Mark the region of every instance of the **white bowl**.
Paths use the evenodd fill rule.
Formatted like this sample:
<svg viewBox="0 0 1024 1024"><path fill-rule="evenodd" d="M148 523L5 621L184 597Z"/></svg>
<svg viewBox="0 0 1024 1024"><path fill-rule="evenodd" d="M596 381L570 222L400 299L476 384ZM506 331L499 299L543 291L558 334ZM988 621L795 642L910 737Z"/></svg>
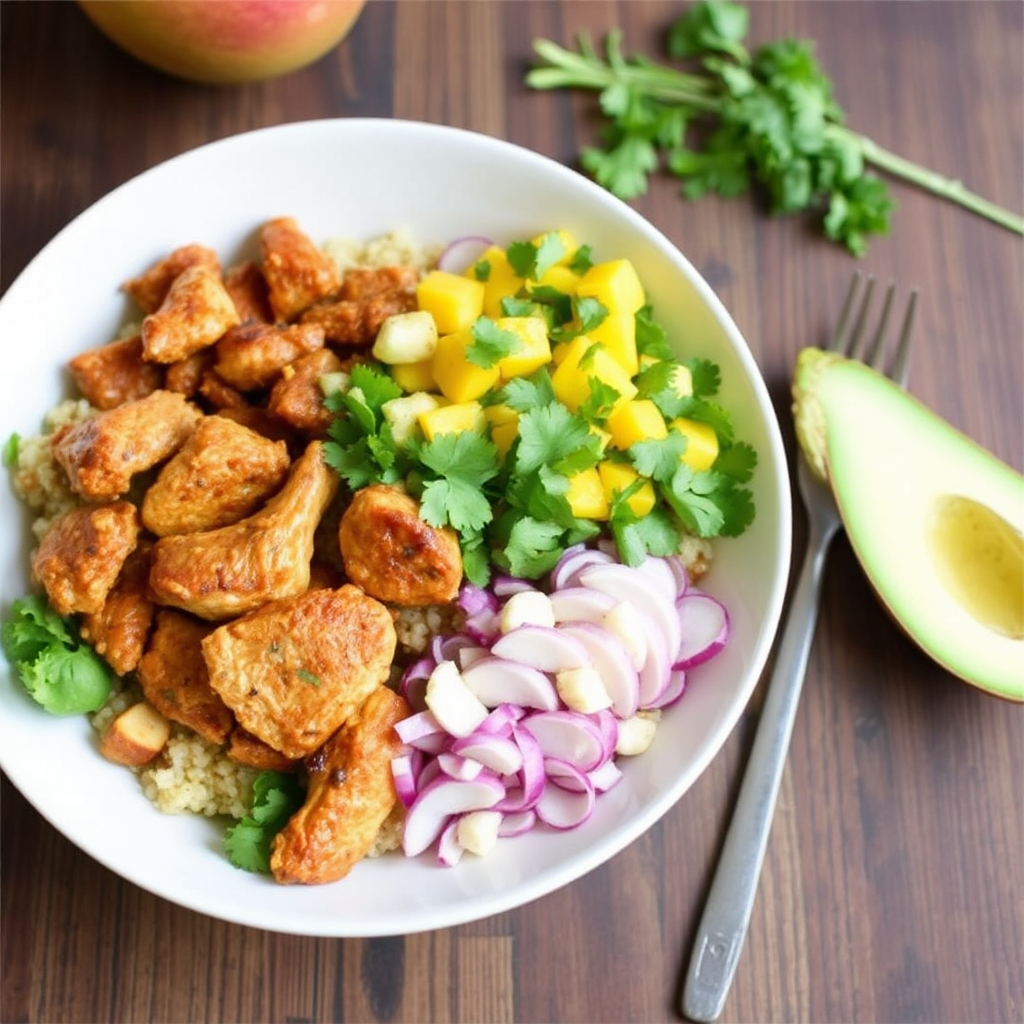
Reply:
<svg viewBox="0 0 1024 1024"><path fill-rule="evenodd" d="M453 869L438 867L430 853L413 860L396 855L359 863L347 879L326 887L284 887L231 867L221 850L222 825L207 819L161 814L147 801L131 773L102 759L87 719L48 716L26 696L4 661L0 668L0 764L11 780L44 817L80 848L123 878L176 903L227 921L288 933L334 936L366 936L408 933L464 923L519 906L571 882L606 861L648 829L678 801L721 748L752 694L777 630L790 561L791 509L783 445L765 385L743 337L714 293L674 245L627 206L568 168L511 144L460 130L402 121L350 119L289 124L232 137L181 155L138 176L100 200L60 232L34 259L0 302L0 330L9 364L0 381L0 439L38 432L43 414L68 392L67 358L113 337L128 309L119 284L182 243L202 241L230 262L251 247L259 224L273 216L292 215L316 241L341 236L363 239L405 226L423 243L439 243L470 233L507 242L561 226L592 246L596 258L628 257L636 264L657 314L688 354L712 357L722 369L721 401L733 412L738 434L756 447L760 460L752 486L758 515L742 538L720 541L708 588L727 603L734 625L727 651L695 673L685 698L666 714L652 749L625 765L625 780L598 800L593 818L575 832L538 831L504 841L486 858L467 857ZM0 492L2 615L27 591L28 518L8 485Z"/></svg>

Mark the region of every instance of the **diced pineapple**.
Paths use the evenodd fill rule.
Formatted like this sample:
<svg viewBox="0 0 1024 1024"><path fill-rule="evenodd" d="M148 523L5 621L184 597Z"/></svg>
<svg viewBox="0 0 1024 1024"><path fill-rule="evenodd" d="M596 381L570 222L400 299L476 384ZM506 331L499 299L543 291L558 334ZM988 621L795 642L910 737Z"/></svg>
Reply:
<svg viewBox="0 0 1024 1024"><path fill-rule="evenodd" d="M670 427L688 439L686 449L680 457L681 461L697 472L709 469L715 461L719 452L718 438L714 428L705 423L681 417L670 422Z"/></svg>
<svg viewBox="0 0 1024 1024"><path fill-rule="evenodd" d="M318 385L323 395L327 397L336 393L348 391L351 381L350 374L344 371L331 371L320 374L317 379Z"/></svg>
<svg viewBox="0 0 1024 1024"><path fill-rule="evenodd" d="M500 458L504 459L518 435L518 427L519 413L508 406L502 404L485 407L484 412L486 420L489 425L491 438L498 450Z"/></svg>
<svg viewBox="0 0 1024 1024"><path fill-rule="evenodd" d="M476 399L498 383L501 374L497 365L486 369L469 361L467 351L474 341L471 330L464 329L453 333L442 335L438 340L432 364L432 375L439 389L452 402L461 403Z"/></svg>
<svg viewBox="0 0 1024 1024"><path fill-rule="evenodd" d="M467 269L465 276L482 283L484 289L483 306L483 313L495 320L502 315L501 300L507 296L516 295L523 283L523 279L516 274L508 260L505 250L497 246L490 246L480 256L474 264Z"/></svg>
<svg viewBox="0 0 1024 1024"><path fill-rule="evenodd" d="M607 350L631 377L635 376L640 368L636 342L636 322L634 313L610 312L602 322L587 332L591 339L604 345Z"/></svg>
<svg viewBox="0 0 1024 1024"><path fill-rule="evenodd" d="M468 328L483 313L484 284L470 277L439 270L431 270L418 283L416 291L418 308L428 312L433 316L439 335L448 334Z"/></svg>
<svg viewBox="0 0 1024 1024"><path fill-rule="evenodd" d="M646 399L633 399L619 404L607 418L606 427L611 436L611 442L614 447L625 450L638 441L666 438L667 434L667 427L660 411L653 401Z"/></svg>
<svg viewBox="0 0 1024 1024"><path fill-rule="evenodd" d="M602 303L610 312L619 312L634 314L645 305L646 300L642 284L632 263L625 258L594 264L582 275L577 284L577 294L583 296L592 296Z"/></svg>
<svg viewBox="0 0 1024 1024"><path fill-rule="evenodd" d="M443 401L436 395L420 391L384 403L381 410L384 418L391 428L392 435L397 443L404 444L419 428L419 417L422 413L437 409Z"/></svg>
<svg viewBox="0 0 1024 1024"><path fill-rule="evenodd" d="M441 435L469 431L484 433L486 429L486 421L482 407L476 400L462 403L442 405L419 414L418 422L428 442Z"/></svg>
<svg viewBox="0 0 1024 1024"><path fill-rule="evenodd" d="M372 349L373 357L386 364L412 364L432 359L438 338L438 331L433 315L426 310L421 309L393 315L387 318L380 327Z"/></svg>
<svg viewBox="0 0 1024 1024"><path fill-rule="evenodd" d="M557 398L575 413L591 395L591 378L595 378L612 388L619 394L615 404L635 398L637 389L627 373L603 347L594 343L587 335L581 335L569 343L569 348L552 375L552 384Z"/></svg>
<svg viewBox="0 0 1024 1024"><path fill-rule="evenodd" d="M432 358L421 362L396 364L391 367L391 375L395 382L406 392L410 394L419 391L431 391L436 389L436 383L433 376L433 362Z"/></svg>
<svg viewBox="0 0 1024 1024"><path fill-rule="evenodd" d="M499 376L505 380L520 376L527 376L551 361L551 351L546 322L540 317L501 317L496 321L499 328L514 333L522 343L519 350L503 357L498 363Z"/></svg>
<svg viewBox="0 0 1024 1024"><path fill-rule="evenodd" d="M604 460L597 467L606 498L610 504L617 494L623 493L639 479L639 474L629 464ZM654 508L656 497L653 486L647 479L641 487L627 499L627 504L631 511L639 517L645 516Z"/></svg>
<svg viewBox="0 0 1024 1024"><path fill-rule="evenodd" d="M602 483L601 477L596 467L591 467L570 476L567 497L573 515L578 518L594 520L603 520L608 518L609 510L609 502Z"/></svg>

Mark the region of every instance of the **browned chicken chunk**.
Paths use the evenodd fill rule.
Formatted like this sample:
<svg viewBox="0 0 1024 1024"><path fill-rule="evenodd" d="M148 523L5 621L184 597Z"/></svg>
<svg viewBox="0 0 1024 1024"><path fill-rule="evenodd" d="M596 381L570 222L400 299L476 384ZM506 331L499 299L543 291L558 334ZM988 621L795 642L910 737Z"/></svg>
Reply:
<svg viewBox="0 0 1024 1024"><path fill-rule="evenodd" d="M212 627L182 613L169 609L160 609L157 614L155 627L150 642L137 667L137 677L147 700L168 719L187 726L212 743L223 744L235 726L233 715L221 698L210 686L209 676L201 645Z"/></svg>
<svg viewBox="0 0 1024 1024"><path fill-rule="evenodd" d="M192 398L199 394L204 377L212 368L216 357L214 347L208 347L166 366L165 379L166 390L177 392L187 397Z"/></svg>
<svg viewBox="0 0 1024 1024"><path fill-rule="evenodd" d="M130 337L114 341L83 352L71 359L68 366L80 393L95 409L108 410L127 402L144 397L163 386L163 367L146 361L143 356L141 335L135 334Z"/></svg>
<svg viewBox="0 0 1024 1024"><path fill-rule="evenodd" d="M334 294L340 286L340 275L334 262L319 249L301 229L293 217L279 217L266 222L261 229L260 238L263 273L268 285L270 306L277 321L284 322L292 320L307 307Z"/></svg>
<svg viewBox="0 0 1024 1024"><path fill-rule="evenodd" d="M226 382L211 368L205 372L199 386L199 395L206 400L208 404L218 410L244 408L250 404L244 394Z"/></svg>
<svg viewBox="0 0 1024 1024"><path fill-rule="evenodd" d="M181 395L164 390L158 390L145 397L98 414L77 424L58 428L53 434L52 449L54 457L67 474L71 488L86 499L94 501L112 500L128 492L133 475L158 465L173 454L189 436L202 414Z"/></svg>
<svg viewBox="0 0 1024 1024"><path fill-rule="evenodd" d="M374 690L355 713L311 759L306 801L272 842L271 871L279 883L318 884L333 882L343 878L372 848L381 826L392 810L397 800L391 769L391 759L403 749L394 726L412 712L406 700L383 685Z"/></svg>
<svg viewBox="0 0 1024 1024"><path fill-rule="evenodd" d="M338 297L342 299L361 301L386 293L401 293L414 294L422 273L415 267L398 265L375 268L352 268L346 271Z"/></svg>
<svg viewBox="0 0 1024 1024"><path fill-rule="evenodd" d="M163 468L144 496L141 511L143 525L158 537L211 530L230 525L255 512L284 482L290 463L287 447L283 441L275 442L228 418L212 415L203 418L178 452Z"/></svg>
<svg viewBox="0 0 1024 1024"><path fill-rule="evenodd" d="M189 244L177 248L142 274L125 282L123 288L136 302L144 313L148 314L156 311L164 301L173 281L184 271L193 266L202 265L219 274L221 266L215 250L199 244Z"/></svg>
<svg viewBox="0 0 1024 1024"><path fill-rule="evenodd" d="M175 278L163 302L158 309L144 318L141 330L145 359L160 363L174 363L214 343L230 328L239 323L239 316L218 272L203 264L188 268Z"/></svg>
<svg viewBox="0 0 1024 1024"><path fill-rule="evenodd" d="M302 759L287 757L239 726L235 726L228 739L227 756L237 763L258 769L281 772L295 772L302 766Z"/></svg>
<svg viewBox="0 0 1024 1024"><path fill-rule="evenodd" d="M245 261L232 267L225 273L224 283L243 324L256 322L269 323L273 322L273 312L270 306L267 282L258 264L252 261Z"/></svg>
<svg viewBox="0 0 1024 1024"><path fill-rule="evenodd" d="M418 503L412 497L388 485L374 485L358 490L343 515L339 527L339 544L347 576L369 594L389 603L414 606L449 602L457 596L463 573L461 553L457 536L449 529L436 529L420 519Z"/></svg>
<svg viewBox="0 0 1024 1024"><path fill-rule="evenodd" d="M343 363L331 350L322 349L300 358L285 368L283 375L273 387L267 400L267 410L294 429L315 436L324 436L334 415L324 406L324 393L320 385L320 378L323 374L341 371Z"/></svg>
<svg viewBox="0 0 1024 1024"><path fill-rule="evenodd" d="M301 316L301 323L316 324L323 328L327 343L348 349L366 347L372 345L384 321L393 315L411 311L417 308L417 300L414 292L395 291L376 294L364 299L346 299L318 304L307 309Z"/></svg>
<svg viewBox="0 0 1024 1024"><path fill-rule="evenodd" d="M46 591L51 606L60 615L99 612L117 580L128 557L137 545L139 526L137 508L129 502L120 501L107 504L80 506L69 511L54 521L32 557L32 570Z"/></svg>
<svg viewBox="0 0 1024 1024"><path fill-rule="evenodd" d="M396 646L396 632L388 609L348 583L337 590L319 589L267 604L214 630L202 643L212 686L232 709L241 727L290 758L304 757L322 745L388 675Z"/></svg>
<svg viewBox="0 0 1024 1024"><path fill-rule="evenodd" d="M324 347L324 333L322 327L313 324L285 326L255 323L239 326L226 333L216 344L217 361L215 367L218 375L229 384L244 392L267 386L278 378L283 368L301 356Z"/></svg>
<svg viewBox="0 0 1024 1024"><path fill-rule="evenodd" d="M81 634L120 676L135 669L144 650L154 618L155 607L148 595L149 558L151 543L142 541L127 558L118 579L98 611L84 615L81 621Z"/></svg>
<svg viewBox="0 0 1024 1024"><path fill-rule="evenodd" d="M204 532L160 538L154 546L149 585L159 603L180 607L208 620L223 620L252 610L268 602L302 593L308 588L316 527L338 488L338 476L324 464L322 443L314 441L294 464L282 489L258 512L230 526Z"/></svg>

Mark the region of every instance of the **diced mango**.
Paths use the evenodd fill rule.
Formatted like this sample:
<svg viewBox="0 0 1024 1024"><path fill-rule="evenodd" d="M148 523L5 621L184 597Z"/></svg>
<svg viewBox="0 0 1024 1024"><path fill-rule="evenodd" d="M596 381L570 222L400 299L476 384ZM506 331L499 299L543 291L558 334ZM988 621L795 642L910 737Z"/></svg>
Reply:
<svg viewBox="0 0 1024 1024"><path fill-rule="evenodd" d="M638 373L640 366L636 342L636 321L634 313L610 312L602 322L587 332L592 340L602 343L608 351L631 377Z"/></svg>
<svg viewBox="0 0 1024 1024"><path fill-rule="evenodd" d="M715 461L719 452L717 435L713 427L705 423L681 417L670 422L670 428L687 437L687 448L680 457L681 461L697 472L709 469Z"/></svg>
<svg viewBox="0 0 1024 1024"><path fill-rule="evenodd" d="M418 421L423 432L428 441L442 434L455 434L467 431L482 433L486 432L486 420L481 406L476 400L462 403L442 405L419 414Z"/></svg>
<svg viewBox="0 0 1024 1024"><path fill-rule="evenodd" d="M590 467L569 477L569 488L566 496L573 514L578 518L597 520L607 519L609 512L609 501L597 467Z"/></svg>
<svg viewBox="0 0 1024 1024"><path fill-rule="evenodd" d="M394 380L403 390L409 394L420 391L434 391L436 386L433 376L433 358L420 362L400 364L396 364L391 367L391 375Z"/></svg>
<svg viewBox="0 0 1024 1024"><path fill-rule="evenodd" d="M490 428L491 438L498 450L499 455L503 460L518 435L519 412L504 404L485 407L484 412L485 418Z"/></svg>
<svg viewBox="0 0 1024 1024"><path fill-rule="evenodd" d="M637 389L627 373L603 347L594 343L587 335L580 335L569 343L569 348L552 375L552 384L557 398L575 413L591 395L591 378L595 378L614 389L619 396L615 404L635 398Z"/></svg>
<svg viewBox="0 0 1024 1024"><path fill-rule="evenodd" d="M442 335L438 340L432 364L432 375L439 389L451 402L462 403L477 399L499 382L500 374L497 365L487 368L476 365L467 358L467 350L474 340L470 329L464 329L453 333Z"/></svg>
<svg viewBox="0 0 1024 1024"><path fill-rule="evenodd" d="M546 321L539 317L502 317L497 320L498 327L513 333L519 338L522 344L519 350L498 360L498 368L501 378L506 380L519 376L527 376L551 361L552 357Z"/></svg>
<svg viewBox="0 0 1024 1024"><path fill-rule="evenodd" d="M638 441L663 438L667 436L667 429L663 416L654 402L648 399L636 399L620 403L607 418L606 427L611 436L611 442L614 447L625 450Z"/></svg>
<svg viewBox="0 0 1024 1024"><path fill-rule="evenodd" d="M611 443L611 436L609 432L593 423L588 424L589 432L597 437L599 442L599 451L603 454Z"/></svg>
<svg viewBox="0 0 1024 1024"><path fill-rule="evenodd" d="M556 264L547 269L538 283L542 286L551 288L570 296L575 294L579 276L566 266L560 264Z"/></svg>
<svg viewBox="0 0 1024 1024"><path fill-rule="evenodd" d="M502 315L501 300L507 296L514 296L522 286L524 280L516 274L508 260L505 250L497 246L489 246L466 272L466 276L481 282L484 288L483 313L495 320Z"/></svg>
<svg viewBox="0 0 1024 1024"><path fill-rule="evenodd" d="M532 244L539 246L549 234L557 235L563 246L564 254L558 259L554 265L563 266L569 263L575 256L579 248L579 244L574 235L566 229L557 229L557 230L540 234L531 239Z"/></svg>
<svg viewBox="0 0 1024 1024"><path fill-rule="evenodd" d="M399 444L404 444L419 428L419 415L437 409L444 401L437 396L424 391L420 391L384 402L381 410L385 420L390 425L393 438Z"/></svg>
<svg viewBox="0 0 1024 1024"><path fill-rule="evenodd" d="M597 467L606 498L610 505L616 495L623 493L639 479L639 475L633 467L625 463L603 460ZM651 512L656 502L656 497L653 486L649 480L645 480L641 487L627 499L627 505L634 514L641 518Z"/></svg>
<svg viewBox="0 0 1024 1024"><path fill-rule="evenodd" d="M583 296L592 296L602 303L610 312L620 312L634 314L645 305L646 300L643 288L636 271L631 262L625 258L594 264L582 275L577 284L577 294Z"/></svg>
<svg viewBox="0 0 1024 1024"><path fill-rule="evenodd" d="M468 328L482 314L485 288L483 283L467 276L433 269L419 282L416 289L418 308L429 312L433 316L439 334L448 334Z"/></svg>

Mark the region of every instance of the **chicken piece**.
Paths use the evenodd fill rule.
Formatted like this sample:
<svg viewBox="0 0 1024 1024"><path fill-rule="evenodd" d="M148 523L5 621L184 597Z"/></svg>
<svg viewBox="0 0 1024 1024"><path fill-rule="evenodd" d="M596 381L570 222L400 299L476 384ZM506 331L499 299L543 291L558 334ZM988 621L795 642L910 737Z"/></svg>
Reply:
<svg viewBox="0 0 1024 1024"><path fill-rule="evenodd" d="M414 292L393 291L373 295L363 300L343 299L311 306L301 315L300 322L307 324L318 324L324 329L326 343L347 349L369 347L373 343L384 321L393 315L417 309L417 300Z"/></svg>
<svg viewBox="0 0 1024 1024"><path fill-rule="evenodd" d="M202 641L210 632L210 625L171 609L160 609L157 614L155 627L150 642L137 667L137 677L146 698L153 707L167 718L190 728L211 743L223 744L235 726L233 714L210 684L209 675L202 650Z"/></svg>
<svg viewBox="0 0 1024 1024"><path fill-rule="evenodd" d="M301 767L302 758L289 758L239 726L235 726L228 740L227 755L237 763L261 770L267 770L288 773L295 772Z"/></svg>
<svg viewBox="0 0 1024 1024"><path fill-rule="evenodd" d="M302 758L319 748L388 676L397 641L389 610L348 583L337 589L319 589L265 604L253 612L213 629L202 644L211 684L233 711L240 726L289 758Z"/></svg>
<svg viewBox="0 0 1024 1024"><path fill-rule="evenodd" d="M155 606L148 596L149 560L152 542L141 541L127 558L117 580L98 611L84 615L80 624L81 634L120 676L135 669L145 648L155 613Z"/></svg>
<svg viewBox="0 0 1024 1024"><path fill-rule="evenodd" d="M420 519L418 503L412 497L388 485L373 485L357 491L342 517L339 527L339 544L346 573L351 581L379 600L398 605L417 606L449 602L457 596L463 573L461 553L457 535L449 529L436 529Z"/></svg>
<svg viewBox="0 0 1024 1024"><path fill-rule="evenodd" d="M51 606L60 615L99 612L116 582L128 557L137 545L139 529L137 508L129 502L120 501L107 504L79 506L65 513L53 522L32 557L32 571L46 591Z"/></svg>
<svg viewBox="0 0 1024 1024"><path fill-rule="evenodd" d="M212 368L216 358L214 348L208 347L166 366L165 379L165 389L179 393L189 398L193 398L199 394L204 377Z"/></svg>
<svg viewBox="0 0 1024 1024"><path fill-rule="evenodd" d="M149 584L158 603L182 608L210 621L219 621L248 612L268 602L302 593L308 588L315 532L320 519L336 492L340 479L324 462L322 443L313 441L295 462L282 489L258 512L230 526L204 532L160 538L154 545Z"/></svg>
<svg viewBox="0 0 1024 1024"><path fill-rule="evenodd" d="M299 437L283 423L262 407L248 405L236 407L218 408L217 415L245 426L264 437L277 441L284 441L291 448L300 453L308 439Z"/></svg>
<svg viewBox="0 0 1024 1024"><path fill-rule="evenodd" d="M158 309L144 317L141 330L145 359L159 363L174 363L216 342L227 330L240 322L239 316L218 272L203 263L188 268L175 278L163 302Z"/></svg>
<svg viewBox="0 0 1024 1024"><path fill-rule="evenodd" d="M215 410L246 408L250 403L244 395L221 378L214 369L208 369L204 374L199 387L199 393Z"/></svg>
<svg viewBox="0 0 1024 1024"><path fill-rule="evenodd" d="M397 799L390 762L403 748L394 726L412 712L404 698L382 685L371 693L356 712L311 759L306 801L272 842L271 869L277 882L287 884L322 884L340 880L371 851L381 826L394 807Z"/></svg>
<svg viewBox="0 0 1024 1024"><path fill-rule="evenodd" d="M300 358L285 368L283 375L273 387L267 401L267 410L290 426L311 436L324 436L334 415L324 404L324 392L320 385L320 378L323 374L341 371L343 363L331 350L322 349Z"/></svg>
<svg viewBox="0 0 1024 1024"><path fill-rule="evenodd" d="M198 265L204 266L216 273L220 274L220 263L215 251L199 244L190 244L177 248L142 274L125 282L122 289L132 297L145 314L154 313L165 299L173 281L185 270Z"/></svg>
<svg viewBox="0 0 1024 1024"><path fill-rule="evenodd" d="M270 305L276 321L283 322L291 321L307 307L334 294L340 286L340 275L335 263L312 242L292 217L280 217L266 222L259 233L262 258L261 267L268 286Z"/></svg>
<svg viewBox="0 0 1024 1024"><path fill-rule="evenodd" d="M256 511L284 482L291 462L284 442L274 442L227 418L212 415L203 418L178 452L164 467L146 493L141 506L142 524L158 537L212 530L233 524Z"/></svg>
<svg viewBox="0 0 1024 1024"><path fill-rule="evenodd" d="M324 348L324 330L318 324L284 325L257 324L240 325L226 333L216 344L217 360L215 370L224 381L243 392L268 386L278 378L284 368L303 355Z"/></svg>
<svg viewBox="0 0 1024 1024"><path fill-rule="evenodd" d="M224 276L225 287L233 301L242 323L272 323L274 318L269 302L269 294L266 280L258 264L252 261L245 261L231 267Z"/></svg>
<svg viewBox="0 0 1024 1024"><path fill-rule="evenodd" d="M399 265L374 268L352 268L346 271L338 295L339 299L362 301L384 293L401 293L414 294L422 274L416 267Z"/></svg>
<svg viewBox="0 0 1024 1024"><path fill-rule="evenodd" d="M133 475L158 465L178 450L203 414L181 395L165 390L158 390L147 396L93 416L74 425L64 425L53 432L51 445L53 456L66 472L71 488L78 494L90 501L107 501L115 499L128 492Z"/></svg>
<svg viewBox="0 0 1024 1024"><path fill-rule="evenodd" d="M70 360L68 367L81 394L95 409L108 410L130 401L142 398L163 386L164 371L160 365L144 360L141 335L135 335L104 344L81 353Z"/></svg>

